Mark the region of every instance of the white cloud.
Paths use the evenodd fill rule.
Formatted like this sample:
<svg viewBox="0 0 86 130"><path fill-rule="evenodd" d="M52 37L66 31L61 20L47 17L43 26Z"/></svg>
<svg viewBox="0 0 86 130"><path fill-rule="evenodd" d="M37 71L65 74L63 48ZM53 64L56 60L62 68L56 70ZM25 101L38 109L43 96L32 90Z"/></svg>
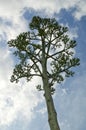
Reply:
<svg viewBox="0 0 86 130"><path fill-rule="evenodd" d="M7 40L7 41L11 39L16 37L19 33L26 31L27 31L28 27L27 29L27 21L24 21L26 20L22 18L24 17L20 18L22 17L17 18L16 16L17 21L16 22L12 20L14 19L7 19L9 18L5 19L7 18L2 18L1 22L0 23L0 38L1 36L0 41L3 39Z"/></svg>
<svg viewBox="0 0 86 130"><path fill-rule="evenodd" d="M70 87L66 89L65 88L65 92L64 89L60 88L57 89L57 96L56 98L58 103L57 105L58 115L59 113L60 126L62 130L73 130L71 129L76 130L80 130L84 128L85 129L86 129L86 125L83 123L86 121L85 116L86 118L86 111L85 113L86 107L86 102L85 104L86 100L86 86L85 84L86 74L83 74L83 75L74 79L74 81L72 81L72 83L68 85Z"/></svg>
<svg viewBox="0 0 86 130"><path fill-rule="evenodd" d="M73 13L75 14L73 14L76 19L80 20L82 16L86 16L86 0L81 0L83 1L79 1L76 5L77 10Z"/></svg>
<svg viewBox="0 0 86 130"><path fill-rule="evenodd" d="M27 84L22 85L22 88L20 85L22 84L18 85L13 84L15 85L14 86L0 78L1 83L0 86L0 125L8 125L9 127L10 123L11 123L18 118L20 118L24 117L24 120L28 119L28 121L31 121L34 116L33 111L34 107L36 107L40 101L41 103L42 101L42 97L40 100L39 96L38 96L36 91L33 86L35 85L31 84L33 85L32 87L30 83L30 86Z"/></svg>
<svg viewBox="0 0 86 130"><path fill-rule="evenodd" d="M78 33L78 28L69 28L68 34L71 39L79 37L78 36L77 31Z"/></svg>
<svg viewBox="0 0 86 130"><path fill-rule="evenodd" d="M82 13L82 11L85 10L85 0L79 1L81 0L71 0L73 1L68 0L62 1L64 0L46 0L48 1L44 0L39 0L35 2L35 0L29 0L29 1L27 0L23 1L25 0L18 1L20 0L1 0L0 3L0 15L1 17L12 18L13 20L13 21L17 22L17 18L22 15L22 11L25 7L32 8L36 10L40 10L44 9L47 11L45 12L52 13L57 12L57 13L63 8L68 9L74 7L78 6L77 7L78 11L77 12L81 13L81 16L86 14ZM84 4L84 9L82 7Z"/></svg>
<svg viewBox="0 0 86 130"><path fill-rule="evenodd" d="M26 22L24 18L23 20L22 14L23 16L23 10L25 7L40 11L41 10L45 10L45 13L50 16L54 14L52 13L59 13L62 8L63 10L63 8L68 10L69 9L73 7L73 8L77 8L77 9L73 14L75 18L79 19L86 14L86 2L85 0L79 1L81 0L71 0L73 1L68 0L62 1L64 0L46 0L48 1L44 0L39 0L35 2L35 0L20 0L22 1L18 0L0 0L0 17L3 18L3 22L4 21L6 20L11 21L11 26L9 26L5 23L4 22L0 23L0 33L2 36L4 32L5 34L6 32L7 38L8 41L11 37L12 38L18 34L23 31L26 31L27 29L27 20Z"/></svg>
<svg viewBox="0 0 86 130"><path fill-rule="evenodd" d="M12 67L13 63L9 52L7 48L1 48L0 51L0 125L10 125L10 123L11 123L20 116L21 119L23 115L24 119L28 119L30 122L33 117L33 111L34 107L36 107L39 102L42 102L42 98L40 98L39 99L39 94L41 96L37 91L35 88L35 85L42 81L39 80L41 79L33 79L32 82L28 83L26 83L23 81L16 85L15 83L10 83L9 78L10 80L10 76L12 73Z"/></svg>

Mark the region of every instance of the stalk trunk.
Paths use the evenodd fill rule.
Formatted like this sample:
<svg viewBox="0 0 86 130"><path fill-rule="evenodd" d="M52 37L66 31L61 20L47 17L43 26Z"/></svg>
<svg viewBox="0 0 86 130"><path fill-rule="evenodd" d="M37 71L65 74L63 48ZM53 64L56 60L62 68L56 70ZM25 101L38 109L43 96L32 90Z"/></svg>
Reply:
<svg viewBox="0 0 86 130"><path fill-rule="evenodd" d="M48 79L44 79L43 81L44 91L45 89L45 94L44 94L46 102L48 114L48 120L50 128L50 130L60 130L59 125L57 119L57 114L55 109L53 100L49 86L49 84L47 80Z"/></svg>
<svg viewBox="0 0 86 130"><path fill-rule="evenodd" d="M48 120L50 128L50 130L60 130L59 125L57 119L57 115L54 104L53 99L51 94L51 90L49 84L47 73L46 66L43 61L43 67L42 65L43 73L43 80L42 78L43 82L43 86L45 94L44 94L46 102L48 114Z"/></svg>
<svg viewBox="0 0 86 130"><path fill-rule="evenodd" d="M43 38L42 39L42 70L43 74L42 72L43 75L42 76L43 86L45 94L44 94L46 102L48 114L48 120L50 128L50 130L60 130L59 125L57 119L57 115L54 105L53 99L51 93L51 89L50 89L48 77L47 72L47 60L45 54L45 42Z"/></svg>

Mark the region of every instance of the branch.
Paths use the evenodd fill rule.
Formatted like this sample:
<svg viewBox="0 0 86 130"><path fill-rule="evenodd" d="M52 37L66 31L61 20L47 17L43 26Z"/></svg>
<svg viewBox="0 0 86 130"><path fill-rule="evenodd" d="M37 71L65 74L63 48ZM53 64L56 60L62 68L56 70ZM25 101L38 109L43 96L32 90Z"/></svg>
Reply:
<svg viewBox="0 0 86 130"><path fill-rule="evenodd" d="M47 56L48 54L50 49L51 43L51 37L50 40L48 43Z"/></svg>
<svg viewBox="0 0 86 130"><path fill-rule="evenodd" d="M37 58L33 53L29 52L26 50L25 50L29 55L33 55L31 56L34 57L37 61L41 63L40 59ZM30 57L30 58L31 58L32 57Z"/></svg>
<svg viewBox="0 0 86 130"><path fill-rule="evenodd" d="M64 49L51 55L48 57L52 57L58 54L68 50L69 49L71 48L69 47L66 48L66 50L64 45Z"/></svg>
<svg viewBox="0 0 86 130"><path fill-rule="evenodd" d="M54 53L55 54L50 55L46 54L47 56L47 58L53 58L51 59L56 60L60 58L56 58L52 57L54 56L65 51L65 49L62 50L62 51Z"/></svg>
<svg viewBox="0 0 86 130"><path fill-rule="evenodd" d="M36 73L28 75L31 76L37 76L41 77L41 75L39 74L34 74Z"/></svg>
<svg viewBox="0 0 86 130"><path fill-rule="evenodd" d="M20 80L18 79L24 78L24 77L28 79L29 77L29 81L33 76L37 76L41 77L41 75L37 74L33 73L35 74L29 74L29 76L26 72L26 74L19 76L16 78L14 79L16 80L12 80L12 76L11 78L11 82L15 81L18 82Z"/></svg>
<svg viewBox="0 0 86 130"><path fill-rule="evenodd" d="M59 72L54 73L54 75L58 75L57 78L59 75L57 74L61 74L63 72L67 73L65 72L70 69L70 68L74 66L71 65L69 66L68 67L64 69L59 71ZM48 71L49 78L51 78L52 79L50 83L53 84L53 80L55 83L54 78L52 73L51 75ZM72 74L74 74L73 72Z"/></svg>
<svg viewBox="0 0 86 130"><path fill-rule="evenodd" d="M60 38L58 36L56 37L55 38L51 40L51 43L58 38Z"/></svg>
<svg viewBox="0 0 86 130"><path fill-rule="evenodd" d="M31 40L37 40L41 41L41 39L37 38L28 38Z"/></svg>
<svg viewBox="0 0 86 130"><path fill-rule="evenodd" d="M49 56L52 57L56 55L65 51L66 50L68 49L64 49L51 55Z"/></svg>
<svg viewBox="0 0 86 130"><path fill-rule="evenodd" d="M36 63L32 57L31 58L32 62L33 62L41 76L42 76L41 70L39 68L37 64L37 61Z"/></svg>
<svg viewBox="0 0 86 130"><path fill-rule="evenodd" d="M53 55L50 55L46 54L47 58L52 58L54 60L58 60L55 58L51 56Z"/></svg>

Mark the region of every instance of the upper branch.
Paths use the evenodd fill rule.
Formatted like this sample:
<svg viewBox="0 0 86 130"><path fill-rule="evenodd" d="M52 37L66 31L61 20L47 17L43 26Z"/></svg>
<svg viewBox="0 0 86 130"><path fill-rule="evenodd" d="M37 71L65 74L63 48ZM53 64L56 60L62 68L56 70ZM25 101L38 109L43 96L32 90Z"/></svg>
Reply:
<svg viewBox="0 0 86 130"><path fill-rule="evenodd" d="M37 57L36 53L35 56L33 52L30 52L27 50L24 51L28 52L26 53L30 55L30 59L32 57L36 58L34 59L38 61L37 62L41 63L41 60L37 58Z"/></svg>
<svg viewBox="0 0 86 130"><path fill-rule="evenodd" d="M37 64L37 63L33 58L32 56L31 59L34 64L36 68L42 77L42 73L38 65Z"/></svg>

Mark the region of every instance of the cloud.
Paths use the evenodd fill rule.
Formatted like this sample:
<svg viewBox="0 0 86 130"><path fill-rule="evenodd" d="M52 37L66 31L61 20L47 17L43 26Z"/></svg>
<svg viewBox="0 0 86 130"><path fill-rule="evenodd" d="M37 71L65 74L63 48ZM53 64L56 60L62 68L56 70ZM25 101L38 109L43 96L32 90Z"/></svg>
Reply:
<svg viewBox="0 0 86 130"><path fill-rule="evenodd" d="M33 111L33 109L37 106L39 102L43 102L42 101L39 97L36 91L33 86L32 87L30 83L30 86L27 84L22 85L22 88L20 85L22 84L18 85L13 84L15 85L14 86L0 78L1 83L0 86L1 86L0 89L0 125L8 125L8 126L14 121L18 118L21 118L21 120L23 116L24 120L28 120L28 122L31 121L34 116Z"/></svg>
<svg viewBox="0 0 86 130"><path fill-rule="evenodd" d="M70 130L74 129L72 130L77 130L86 129L85 120L86 122L86 111L85 113L86 107L86 102L85 104L86 98L86 86L85 84L86 74L82 74L84 75L78 77L73 80L75 81L71 81L73 82L67 86L69 86L69 88L65 88L63 89L58 87L57 92L57 96L56 98L58 103L57 104L58 115L60 123L61 130L66 130L66 129ZM65 87L65 84L64 85Z"/></svg>
<svg viewBox="0 0 86 130"><path fill-rule="evenodd" d="M5 40L7 41L11 39L16 37L19 33L26 31L27 31L28 27L27 29L27 22L23 17L21 18L22 17L17 18L16 16L17 21L16 22L12 20L14 19L2 18L0 20L0 41Z"/></svg>
<svg viewBox="0 0 86 130"><path fill-rule="evenodd" d="M3 125L8 125L8 126L15 120L19 117L21 118L24 117L24 120L28 119L28 121L32 121L30 120L34 117L33 110L38 104L40 102L42 102L41 94L39 99L38 91L35 89L35 85L42 81L39 80L41 79L33 79L32 82L28 83L24 83L26 82L22 81L18 84L13 83L10 83L10 77L12 73L13 60L11 58L10 53L7 48L3 47L5 48L0 48L0 126Z"/></svg>
<svg viewBox="0 0 86 130"><path fill-rule="evenodd" d="M23 31L26 31L27 29L27 22L23 17L24 9L27 8L29 9L30 8L34 9L36 11L40 11L44 10L44 12L42 12L49 16L53 16L54 13L59 13L62 8L63 10L63 8L68 10L72 8L76 8L76 9L73 13L73 14L75 18L80 20L80 18L86 14L86 9L85 2L86 4L85 0L80 1L80 0L76 1L78 0L71 0L73 1L65 0L66 1L60 0L46 0L48 1L44 0L39 0L35 2L35 0L21 0L21 2L17 0L1 0L0 3L0 18L2 18L2 24L0 21L0 33L2 36L4 32L5 33L7 37L7 40L11 39L9 38L14 38L18 34ZM11 25L9 25L4 21L9 21Z"/></svg>
<svg viewBox="0 0 86 130"><path fill-rule="evenodd" d="M23 1L25 0L21 0L21 4L20 1L14 0L10 1L12 0L1 0L0 3L0 7L1 5L0 10L1 8L0 12L0 16L5 17L3 16L7 17L11 17L15 19L13 20L17 20L14 18L17 17L21 16L22 12L22 9L25 7L32 8L36 10L39 10L46 9L46 12L51 13L57 12L57 13L63 8L68 9L73 7L77 7L78 10L75 10L78 12L79 10L79 13L81 13L81 16L86 14L81 12L84 12L82 11L85 10L85 0L79 1L81 0L71 0L73 1L65 0L66 1L60 0L53 0L55 1L51 0L47 0L49 1L43 0L39 0L35 2L35 0L29 0L29 1L27 0ZM84 5L84 10L82 7L82 5Z"/></svg>
<svg viewBox="0 0 86 130"><path fill-rule="evenodd" d="M79 1L77 5L76 3L76 10L73 14L74 17L78 20L79 20L84 16L86 16L86 1L84 0L80 1Z"/></svg>

